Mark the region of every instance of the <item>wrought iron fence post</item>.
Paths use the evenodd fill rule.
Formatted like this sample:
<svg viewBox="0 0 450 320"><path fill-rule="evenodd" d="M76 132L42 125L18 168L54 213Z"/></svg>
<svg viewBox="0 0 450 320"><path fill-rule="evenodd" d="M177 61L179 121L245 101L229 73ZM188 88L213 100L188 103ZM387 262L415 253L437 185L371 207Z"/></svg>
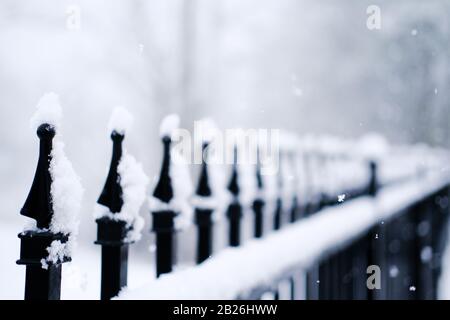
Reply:
<svg viewBox="0 0 450 320"><path fill-rule="evenodd" d="M59 300L60 298L62 263L70 261L70 257L64 257L56 262L48 262L47 269L43 268L41 261L46 259L49 254L47 250L55 240L65 244L68 240L68 236L61 233L56 234L49 231L51 221L54 213L52 205L51 186L53 182L49 169L50 163L52 159L52 141L55 135L55 128L49 124L41 124L37 130L37 134L40 140L40 150L38 163L35 175L31 189L26 201L20 213L25 216L35 219L38 230L31 230L22 232L18 236L21 240L20 258L17 262L17 264L26 266L25 294L25 300Z"/></svg>
<svg viewBox="0 0 450 320"><path fill-rule="evenodd" d="M262 238L264 230L264 212L265 202L263 198L264 184L261 171L260 151L258 147L257 152L256 175L257 188L258 192L254 201L252 207L254 214L254 238Z"/></svg>
<svg viewBox="0 0 450 320"><path fill-rule="evenodd" d="M195 220L198 229L197 248L197 263L200 264L211 256L213 247L213 217L214 209L198 205L195 211ZM208 144L209 143L204 143L202 147L203 152L201 172L196 194L201 200L211 199L212 193L209 181L208 168L205 160Z"/></svg>
<svg viewBox="0 0 450 320"><path fill-rule="evenodd" d="M166 210L161 208L152 212L153 220L153 226L152 230L156 233L156 271L157 277L163 274L171 272L174 264L174 248L175 218L179 213L169 208ZM159 180L157 185L153 194L154 197L164 204L168 206L174 195L170 173L170 169L171 157L170 152L172 140L169 136L164 136L162 140L164 148L163 161Z"/></svg>
<svg viewBox="0 0 450 320"><path fill-rule="evenodd" d="M239 246L241 241L241 225L242 211L242 207L239 200L240 189L239 185L238 170L238 155L237 146L234 146L234 162L232 170L232 174L230 182L228 188L233 197L232 201L229 206L227 212L227 216L229 220L229 245L233 247Z"/></svg>
<svg viewBox="0 0 450 320"><path fill-rule="evenodd" d="M125 221L116 220L108 216L104 216L96 220L97 226L97 239L94 243L102 246L101 262L101 300L108 300L114 297L119 293L121 289L127 285L127 278L128 256L129 243L125 241L127 234L130 230ZM106 207L111 214L118 214L122 209L123 204L122 193L122 188L120 184L120 175L118 172L118 168L122 155L122 143L124 139L124 135L114 130L111 135L113 146L112 158L108 175L104 188L98 200L98 204Z"/></svg>

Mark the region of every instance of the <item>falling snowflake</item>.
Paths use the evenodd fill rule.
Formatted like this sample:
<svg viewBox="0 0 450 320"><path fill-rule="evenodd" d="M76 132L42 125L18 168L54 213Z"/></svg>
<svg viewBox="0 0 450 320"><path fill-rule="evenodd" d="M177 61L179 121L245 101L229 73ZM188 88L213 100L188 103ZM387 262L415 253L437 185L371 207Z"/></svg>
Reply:
<svg viewBox="0 0 450 320"><path fill-rule="evenodd" d="M415 29L413 29L412 31L411 29L411 34L412 36L416 36L418 33L419 32Z"/></svg>
<svg viewBox="0 0 450 320"><path fill-rule="evenodd" d="M416 291L416 287L414 286L410 286L409 289L409 291Z"/></svg>
<svg viewBox="0 0 450 320"><path fill-rule="evenodd" d="M391 266L389 270L389 274L391 278L396 278L398 276L399 272L399 271L398 267L394 265L395 266Z"/></svg>
<svg viewBox="0 0 450 320"><path fill-rule="evenodd" d="M342 195L338 195L338 202L341 203L345 201L346 195L347 194L340 194Z"/></svg>
<svg viewBox="0 0 450 320"><path fill-rule="evenodd" d="M420 254L421 260L424 263L431 261L433 255L432 248L429 246L427 246L423 248L422 249Z"/></svg>
<svg viewBox="0 0 450 320"><path fill-rule="evenodd" d="M379 238L378 234L379 233L375 234L375 239L378 239Z"/></svg>

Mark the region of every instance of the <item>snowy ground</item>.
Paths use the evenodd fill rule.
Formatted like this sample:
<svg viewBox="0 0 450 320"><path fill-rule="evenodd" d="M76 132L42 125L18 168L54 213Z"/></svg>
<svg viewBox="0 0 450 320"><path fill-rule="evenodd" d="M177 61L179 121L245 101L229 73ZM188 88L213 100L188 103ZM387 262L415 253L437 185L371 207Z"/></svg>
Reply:
<svg viewBox="0 0 450 320"><path fill-rule="evenodd" d="M63 269L61 298L73 300L92 300L99 299L100 293L100 255L101 251L100 246L96 246L92 243L80 243L73 257L73 262L64 264ZM20 248L20 242L16 235L23 229L23 226L16 224L7 225L7 223L0 226L0 251L2 256L0 260L0 284L0 300L23 299L25 278L25 267L16 265L15 261L19 258ZM155 273L150 261L144 261L141 257L137 257L131 246L129 261L129 279L128 277L129 286L134 288L141 284L144 279L151 279Z"/></svg>

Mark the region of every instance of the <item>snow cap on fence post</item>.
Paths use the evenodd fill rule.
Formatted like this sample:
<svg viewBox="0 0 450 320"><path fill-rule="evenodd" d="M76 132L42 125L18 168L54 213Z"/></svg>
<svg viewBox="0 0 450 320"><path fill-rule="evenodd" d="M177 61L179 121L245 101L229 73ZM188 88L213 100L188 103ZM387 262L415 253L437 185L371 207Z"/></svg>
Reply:
<svg viewBox="0 0 450 320"><path fill-rule="evenodd" d="M127 285L128 245L140 239L143 220L139 215L139 211L145 198L146 187L148 179L139 163L129 154L124 150L122 145L127 131L132 123L132 116L124 107L116 107L113 112L108 126L113 144L112 158L107 178L94 213L98 227L97 239L95 243L102 246L101 300L107 300L117 295L121 289Z"/></svg>
<svg viewBox="0 0 450 320"><path fill-rule="evenodd" d="M75 173L71 164L65 156L62 142L58 140L59 136L57 132L62 114L58 96L52 92L43 96L38 103L36 112L32 118L31 123L33 128L37 128L37 134L40 140L40 148L38 164L30 192L20 214L36 220L36 227L26 230L19 235L21 242L21 249L20 258L17 263L26 267L25 300L60 300L61 264L70 260L78 225L77 216L81 201L83 191L78 177Z"/></svg>

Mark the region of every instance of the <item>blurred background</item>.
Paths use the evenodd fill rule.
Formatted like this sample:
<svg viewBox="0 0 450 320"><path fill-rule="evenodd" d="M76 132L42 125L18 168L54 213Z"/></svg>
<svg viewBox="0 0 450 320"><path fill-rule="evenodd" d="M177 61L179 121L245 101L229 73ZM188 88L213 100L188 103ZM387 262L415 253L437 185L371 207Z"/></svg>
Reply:
<svg viewBox="0 0 450 320"><path fill-rule="evenodd" d="M449 2L444 0L349 1L315 0L74 0L70 1L32 0L3 0L0 4L0 192L2 206L0 224L16 232L25 219L18 214L31 185L38 155L38 140L28 124L39 98L46 92L53 91L59 94L64 114L62 131L67 153L83 183L85 194L81 217L80 243L93 247L96 227L92 215L93 207L103 187L110 159L111 145L106 128L112 109L119 105L127 107L135 116L135 126L126 139L126 148L143 164L147 174L152 178L159 172L161 152L158 129L161 118L174 111L180 114L183 128L192 128L193 121L208 116L213 117L221 128L243 127L292 130L300 134L316 133L355 138L366 132L378 131L395 144L426 142L431 145L449 147L450 75ZM137 248L146 254L152 238L146 233ZM373 27L373 4L379 9L378 26ZM19 239L14 238L13 252L18 256Z"/></svg>

